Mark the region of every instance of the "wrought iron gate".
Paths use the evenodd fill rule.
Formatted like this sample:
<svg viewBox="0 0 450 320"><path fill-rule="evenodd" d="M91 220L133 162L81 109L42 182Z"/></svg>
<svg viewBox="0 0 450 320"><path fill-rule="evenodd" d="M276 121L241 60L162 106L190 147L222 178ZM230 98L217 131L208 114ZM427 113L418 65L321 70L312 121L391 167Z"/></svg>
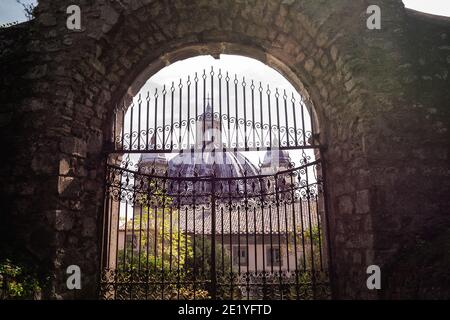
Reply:
<svg viewBox="0 0 450 320"><path fill-rule="evenodd" d="M111 154L115 155L106 167L102 255L101 297L105 299L312 299L329 297L326 233L323 227L326 220L320 150L313 124L303 99L263 88L262 84L247 83L213 70L179 84L177 90L174 85L142 100L140 96L128 109L118 108L114 115ZM176 152L183 161L207 154L209 163L199 171L161 169L157 165L158 156L154 157L152 166L133 165L129 159L121 162L123 155L136 153L153 155ZM272 172L257 170L238 152L268 150L270 156L273 151L301 149L300 163L295 167L290 164ZM239 174L218 175L219 159L230 159L234 161L242 160L246 163L238 167Z"/></svg>
<svg viewBox="0 0 450 320"><path fill-rule="evenodd" d="M117 166L108 166L106 205L106 224L102 284L102 297L117 299L309 299L328 297L328 281L322 222L324 213L321 204L322 180L317 174L320 169L320 161L315 161L297 168L278 173L272 176L255 176L238 178L194 177L172 177L147 174Z"/></svg>

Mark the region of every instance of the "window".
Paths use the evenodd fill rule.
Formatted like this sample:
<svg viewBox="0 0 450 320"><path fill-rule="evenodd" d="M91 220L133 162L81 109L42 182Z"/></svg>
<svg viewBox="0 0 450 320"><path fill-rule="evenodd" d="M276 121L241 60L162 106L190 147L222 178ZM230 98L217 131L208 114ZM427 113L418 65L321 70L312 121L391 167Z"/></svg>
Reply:
<svg viewBox="0 0 450 320"><path fill-rule="evenodd" d="M281 252L280 248L276 247L267 247L266 250L266 256L267 266L275 266L279 267L283 266L283 264Z"/></svg>
<svg viewBox="0 0 450 320"><path fill-rule="evenodd" d="M245 247L234 246L232 247L233 259L233 265L238 266L238 265L242 266L246 266L247 264L247 248Z"/></svg>

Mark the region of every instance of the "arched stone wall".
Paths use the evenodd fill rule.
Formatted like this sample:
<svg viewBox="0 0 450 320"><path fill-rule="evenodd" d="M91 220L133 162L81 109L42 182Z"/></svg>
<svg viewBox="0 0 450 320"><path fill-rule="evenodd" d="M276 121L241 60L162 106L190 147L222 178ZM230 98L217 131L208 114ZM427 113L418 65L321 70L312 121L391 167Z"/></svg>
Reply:
<svg viewBox="0 0 450 320"><path fill-rule="evenodd" d="M145 78L173 61L200 54L235 53L253 57L280 71L308 96L314 106L321 131L320 141L327 147L324 153L327 177L328 207L334 294L339 298L376 298L379 294L366 289L366 267L372 264L387 265L395 261L395 254L421 231L426 218L441 221L446 209L408 212L400 204L407 205L411 195L398 188L416 181L418 173L406 169L420 169L409 155L417 137L411 130L427 111L413 108L409 94L416 83L408 35L408 23L401 1L373 0L383 8L383 30L367 31L365 16L368 1L292 1L160 1L156 0L102 1L58 1L40 0L37 20L22 29L27 33L26 47L28 55L22 59L30 67L22 72L31 89L26 95L10 99L14 121L2 127L2 131L31 118L30 126L21 125L20 135L11 139L13 145L20 145L18 151L2 160L13 170L3 173L8 185L4 194L22 195L12 201L4 200L11 218L10 229L16 240L52 273L51 297L95 297L99 271L99 252L105 155L108 150L112 110L129 94L133 94ZM69 292L65 286L65 267L78 263L83 273L83 291ZM66 6L78 2L82 10L82 32L70 32L65 28ZM440 120L429 118L420 125L432 128ZM430 129L426 136L442 140L440 135ZM432 194L434 187L413 194ZM406 113L410 124L398 123ZM441 161L435 168L445 168Z"/></svg>

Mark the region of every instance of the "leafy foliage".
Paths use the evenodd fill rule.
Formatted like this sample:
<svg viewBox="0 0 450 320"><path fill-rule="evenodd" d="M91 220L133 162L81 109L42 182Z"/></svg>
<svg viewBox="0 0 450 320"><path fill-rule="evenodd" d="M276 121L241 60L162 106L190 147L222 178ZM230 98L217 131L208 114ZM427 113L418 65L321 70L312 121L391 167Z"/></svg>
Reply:
<svg viewBox="0 0 450 320"><path fill-rule="evenodd" d="M34 299L39 298L41 291L41 285L36 275L27 268L22 265L14 263L9 259L5 259L0 262L0 299Z"/></svg>

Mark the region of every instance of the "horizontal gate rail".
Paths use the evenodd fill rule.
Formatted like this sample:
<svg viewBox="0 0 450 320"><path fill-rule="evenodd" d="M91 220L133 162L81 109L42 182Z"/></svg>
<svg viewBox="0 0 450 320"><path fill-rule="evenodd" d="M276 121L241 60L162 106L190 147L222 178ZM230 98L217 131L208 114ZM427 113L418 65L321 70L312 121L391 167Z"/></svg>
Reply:
<svg viewBox="0 0 450 320"><path fill-rule="evenodd" d="M212 178L216 181L225 180L237 180L260 179L269 178L275 176L285 175L293 172L305 169L309 167L316 166L322 164L320 159L308 163L308 164L285 170L279 171L274 174L261 174L253 176L227 177L215 177L214 175L198 176L179 176L157 175L148 173L136 170L129 169L129 168L111 164L107 164L109 168L118 170L132 174L137 174L141 176L145 176L150 178L175 180L190 181L198 180L201 181L210 181Z"/></svg>

